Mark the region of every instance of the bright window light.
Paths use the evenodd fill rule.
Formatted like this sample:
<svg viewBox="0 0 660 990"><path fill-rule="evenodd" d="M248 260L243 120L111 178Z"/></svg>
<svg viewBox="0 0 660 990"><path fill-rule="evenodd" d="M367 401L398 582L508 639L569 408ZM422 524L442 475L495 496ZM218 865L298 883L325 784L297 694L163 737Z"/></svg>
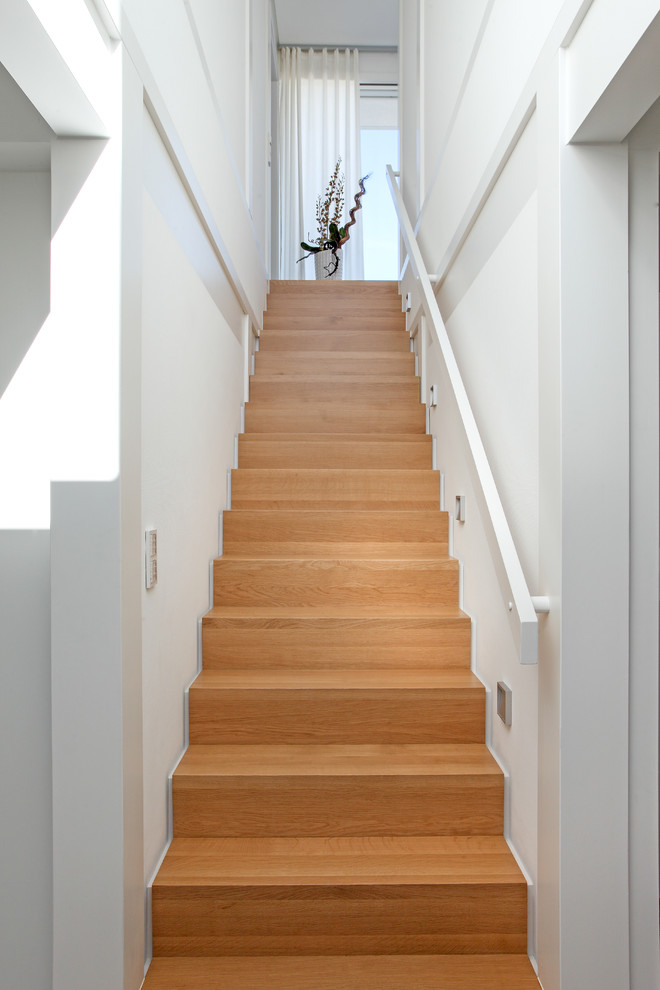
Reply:
<svg viewBox="0 0 660 990"><path fill-rule="evenodd" d="M361 130L361 162L363 174L372 173L366 185L367 194L362 201L363 207L364 271L365 280L397 280L399 276L399 245L398 224L386 176L386 165L390 163L396 172L399 166L399 131L393 128L380 129L369 128Z"/></svg>

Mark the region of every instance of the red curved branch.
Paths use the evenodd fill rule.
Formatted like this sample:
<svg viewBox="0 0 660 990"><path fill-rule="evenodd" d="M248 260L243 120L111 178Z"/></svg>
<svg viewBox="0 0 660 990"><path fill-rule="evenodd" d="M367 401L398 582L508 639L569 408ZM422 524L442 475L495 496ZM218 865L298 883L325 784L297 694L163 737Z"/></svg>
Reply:
<svg viewBox="0 0 660 990"><path fill-rule="evenodd" d="M361 207L360 199L366 192L364 185L365 180L370 177L367 175L359 180L360 191L354 197L355 205L349 212L350 219L345 226L345 235L339 242L338 247L342 247L345 242L349 240L348 228L356 223L355 214Z"/></svg>

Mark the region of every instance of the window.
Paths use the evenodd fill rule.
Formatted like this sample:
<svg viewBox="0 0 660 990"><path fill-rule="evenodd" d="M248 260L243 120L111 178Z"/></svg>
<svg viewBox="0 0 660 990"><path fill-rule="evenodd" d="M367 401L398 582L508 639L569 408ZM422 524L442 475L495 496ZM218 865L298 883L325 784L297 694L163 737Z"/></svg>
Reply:
<svg viewBox="0 0 660 990"><path fill-rule="evenodd" d="M398 93L398 55L395 50L385 51L365 51L360 53L360 115L361 169L363 175L372 174L366 185L366 194L362 202L364 257L364 278L371 280L397 280L399 276L399 237L398 224L386 176L385 166L390 163L396 172L399 167Z"/></svg>
<svg viewBox="0 0 660 990"><path fill-rule="evenodd" d="M368 280L397 280L399 276L399 245L398 224L386 175L386 165L390 163L396 172L399 166L399 133L397 128L361 128L361 163L363 174L372 173L366 185L367 193L362 201L363 209L364 277Z"/></svg>

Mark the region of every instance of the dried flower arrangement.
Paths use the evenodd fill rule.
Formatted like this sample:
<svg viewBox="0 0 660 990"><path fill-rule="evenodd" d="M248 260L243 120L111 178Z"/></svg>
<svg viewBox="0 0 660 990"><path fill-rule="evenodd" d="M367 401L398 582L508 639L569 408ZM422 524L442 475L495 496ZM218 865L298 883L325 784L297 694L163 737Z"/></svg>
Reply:
<svg viewBox="0 0 660 990"><path fill-rule="evenodd" d="M316 240L316 245L321 245L332 239L333 230L339 232L341 237L345 228L339 228L344 206L344 188L345 178L344 173L340 172L341 158L339 156L325 192L325 198L319 195L316 202L316 216L318 236Z"/></svg>
<svg viewBox="0 0 660 990"><path fill-rule="evenodd" d="M350 219L345 225L340 226L344 208L344 191L345 177L341 169L341 156L337 160L324 194L317 197L316 206L317 238L308 242L301 242L301 246L307 253L299 261L325 250L332 251L334 264L328 265L327 277L334 275L339 265L338 251L349 238L348 228L356 223L354 213L361 208L360 199L365 192L364 183L369 176L365 176L359 180L360 190L354 197L355 205L349 212Z"/></svg>

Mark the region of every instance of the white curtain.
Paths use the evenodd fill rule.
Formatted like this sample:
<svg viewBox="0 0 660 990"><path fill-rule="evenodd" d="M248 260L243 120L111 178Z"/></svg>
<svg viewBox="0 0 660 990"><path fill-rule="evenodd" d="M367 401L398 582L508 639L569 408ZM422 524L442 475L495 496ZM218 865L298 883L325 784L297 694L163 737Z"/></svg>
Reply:
<svg viewBox="0 0 660 990"><path fill-rule="evenodd" d="M297 263L304 253L300 241L316 240L316 198L323 195L339 156L345 179L344 223L349 219L349 209L354 206L354 195L359 191L360 165L358 50L304 50L297 48L282 48L279 54L279 124L280 228L279 277L283 279L314 279L313 258ZM361 215L358 211L355 225L350 228L350 238L342 250L344 279L363 279L364 273Z"/></svg>

